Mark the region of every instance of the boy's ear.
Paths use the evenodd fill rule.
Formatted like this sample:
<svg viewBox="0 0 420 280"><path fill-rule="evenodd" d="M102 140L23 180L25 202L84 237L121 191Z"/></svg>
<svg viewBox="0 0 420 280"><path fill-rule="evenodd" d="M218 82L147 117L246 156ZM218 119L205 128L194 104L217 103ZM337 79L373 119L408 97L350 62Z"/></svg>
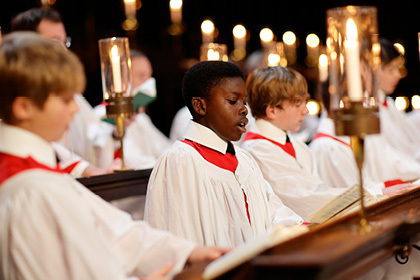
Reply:
<svg viewBox="0 0 420 280"><path fill-rule="evenodd" d="M275 110L276 106L270 105L268 106L267 106L265 111L266 115L266 117L270 120L275 118Z"/></svg>
<svg viewBox="0 0 420 280"><path fill-rule="evenodd" d="M206 108L206 102L204 98L200 97L193 97L191 103L192 101L192 106L194 110L197 114L201 116L205 116L207 111Z"/></svg>
<svg viewBox="0 0 420 280"><path fill-rule="evenodd" d="M34 104L33 103L29 98L23 97L16 97L12 104L12 113L16 120L20 121L28 119L32 114Z"/></svg>

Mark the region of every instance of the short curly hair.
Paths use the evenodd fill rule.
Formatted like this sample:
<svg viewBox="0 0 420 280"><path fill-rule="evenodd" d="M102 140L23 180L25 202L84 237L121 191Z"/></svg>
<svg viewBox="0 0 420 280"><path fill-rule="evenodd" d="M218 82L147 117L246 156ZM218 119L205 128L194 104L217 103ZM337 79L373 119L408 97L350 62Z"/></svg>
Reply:
<svg viewBox="0 0 420 280"><path fill-rule="evenodd" d="M194 97L200 97L208 99L210 94L211 89L224 83L229 78L239 77L245 81L244 72L236 65L228 62L218 61L202 61L192 66L187 72L184 77L182 91L184 101L190 112L194 117L195 113L191 102Z"/></svg>

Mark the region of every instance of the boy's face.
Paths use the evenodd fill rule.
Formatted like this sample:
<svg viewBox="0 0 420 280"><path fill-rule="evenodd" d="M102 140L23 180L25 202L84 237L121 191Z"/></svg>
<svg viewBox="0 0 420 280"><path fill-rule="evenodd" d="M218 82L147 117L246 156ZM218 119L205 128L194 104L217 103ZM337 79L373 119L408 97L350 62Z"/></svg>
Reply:
<svg viewBox="0 0 420 280"><path fill-rule="evenodd" d="M30 107L29 117L24 121L25 128L37 134L47 141L56 141L60 139L68 128L70 123L73 119L74 114L79 110L78 106L74 98L74 94L66 95L57 95L51 94L46 100L42 109L41 109L32 103Z"/></svg>
<svg viewBox="0 0 420 280"><path fill-rule="evenodd" d="M134 57L131 62L132 62L131 66L132 74L132 88L134 89L136 88L152 77L152 67L150 61L145 57Z"/></svg>
<svg viewBox="0 0 420 280"><path fill-rule="evenodd" d="M226 141L238 141L241 137L242 134L246 132L245 126L248 122L246 116L248 112L246 105L246 88L244 80L239 77L227 79L224 83L216 87L211 90L209 100L205 100L206 114L200 121L200 123L210 128L221 138Z"/></svg>
<svg viewBox="0 0 420 280"><path fill-rule="evenodd" d="M392 94L395 90L401 78L401 75L399 67L400 58L398 57L393 60L389 63L383 66L379 67L378 74L379 78L380 88L387 94Z"/></svg>
<svg viewBox="0 0 420 280"><path fill-rule="evenodd" d="M295 132L299 130L302 123L309 111L306 106L306 98L302 98L302 100L295 103L290 102L286 100L282 105L283 108L275 107L275 116L272 123L281 129L286 131L287 130Z"/></svg>

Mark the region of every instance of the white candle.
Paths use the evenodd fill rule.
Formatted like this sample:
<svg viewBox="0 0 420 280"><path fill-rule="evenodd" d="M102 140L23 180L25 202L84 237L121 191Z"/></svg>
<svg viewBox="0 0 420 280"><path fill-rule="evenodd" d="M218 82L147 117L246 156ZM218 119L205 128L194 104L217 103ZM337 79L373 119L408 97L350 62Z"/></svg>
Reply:
<svg viewBox="0 0 420 280"><path fill-rule="evenodd" d="M348 94L350 101L362 101L363 97L362 90L361 74L360 69L360 64L359 47L358 38L357 27L352 19L348 19L346 26L345 54L345 65L346 70Z"/></svg>
<svg viewBox="0 0 420 280"><path fill-rule="evenodd" d="M319 78L320 82L325 82L328 78L328 58L326 54L321 54L319 57L318 67L319 71Z"/></svg>
<svg viewBox="0 0 420 280"><path fill-rule="evenodd" d="M240 50L245 50L246 48L246 36L247 32L244 26L242 25L237 25L233 28L234 44L234 48Z"/></svg>
<svg viewBox="0 0 420 280"><path fill-rule="evenodd" d="M125 12L127 18L135 18L136 16L136 0L124 0Z"/></svg>
<svg viewBox="0 0 420 280"><path fill-rule="evenodd" d="M123 92L122 91L121 71L120 61L120 57L118 54L118 49L117 45L114 45L111 49L111 63L113 79L114 88L114 92L119 93Z"/></svg>
<svg viewBox="0 0 420 280"><path fill-rule="evenodd" d="M178 25L182 24L182 9L183 1L181 0L170 0L170 12L171 20L173 24L178 24Z"/></svg>
<svg viewBox="0 0 420 280"><path fill-rule="evenodd" d="M212 43L214 40L214 33L215 27L212 21L208 20L204 20L201 25L202 34L202 38L203 44L205 44Z"/></svg>

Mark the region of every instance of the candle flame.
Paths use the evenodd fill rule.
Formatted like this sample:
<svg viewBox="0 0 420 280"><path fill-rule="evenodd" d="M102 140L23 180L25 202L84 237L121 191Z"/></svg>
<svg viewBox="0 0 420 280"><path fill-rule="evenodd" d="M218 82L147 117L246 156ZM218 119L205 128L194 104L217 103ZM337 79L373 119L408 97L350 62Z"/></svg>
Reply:
<svg viewBox="0 0 420 280"><path fill-rule="evenodd" d="M292 45L295 44L296 40L296 35L291 31L287 31L283 34L282 38L284 43L288 45Z"/></svg>
<svg viewBox="0 0 420 280"><path fill-rule="evenodd" d="M347 20L346 29L346 36L348 40L357 40L358 35L357 28L357 27L353 19L351 19L351 18Z"/></svg>
<svg viewBox="0 0 420 280"><path fill-rule="evenodd" d="M310 34L306 37L306 42L308 46L314 48L318 47L320 42L319 38L316 34L312 33Z"/></svg>
<svg viewBox="0 0 420 280"><path fill-rule="evenodd" d="M246 30L244 26L239 24L237 25L233 28L233 33L234 37L238 38L242 38L246 36Z"/></svg>
<svg viewBox="0 0 420 280"><path fill-rule="evenodd" d="M111 49L111 57L117 57L118 55L118 49L117 45L114 45Z"/></svg>
<svg viewBox="0 0 420 280"><path fill-rule="evenodd" d="M181 0L170 0L170 8L173 9L180 9L182 6L183 5L183 1Z"/></svg>
<svg viewBox="0 0 420 280"><path fill-rule="evenodd" d="M260 37L261 41L266 42L271 42L273 40L274 36L274 35L271 29L267 28L263 28L260 32Z"/></svg>
<svg viewBox="0 0 420 280"><path fill-rule="evenodd" d="M207 56L208 60L212 61L213 60L220 60L220 56L219 52L212 49L209 49L207 53Z"/></svg>
<svg viewBox="0 0 420 280"><path fill-rule="evenodd" d="M209 34L207 33L211 33L213 32L215 28L213 22L209 20L204 20L201 25L201 29L203 32Z"/></svg>
<svg viewBox="0 0 420 280"><path fill-rule="evenodd" d="M322 67L327 67L328 65L328 58L326 54L321 54L319 57L319 65Z"/></svg>

